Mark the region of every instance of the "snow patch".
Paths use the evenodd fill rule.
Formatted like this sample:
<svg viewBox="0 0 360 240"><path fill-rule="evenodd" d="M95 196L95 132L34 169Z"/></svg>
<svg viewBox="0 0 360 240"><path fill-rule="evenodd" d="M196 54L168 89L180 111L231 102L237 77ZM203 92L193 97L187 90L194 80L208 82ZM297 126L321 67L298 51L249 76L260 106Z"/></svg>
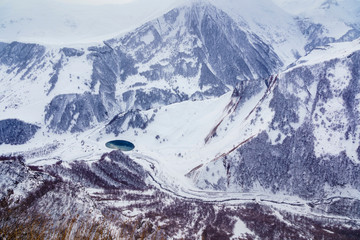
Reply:
<svg viewBox="0 0 360 240"><path fill-rule="evenodd" d="M150 31L148 32L147 33L147 34L141 38L141 42L142 41L147 45L154 41L155 39L155 38L152 32Z"/></svg>
<svg viewBox="0 0 360 240"><path fill-rule="evenodd" d="M246 224L239 218L235 219L237 220L234 227L232 239L234 239L246 237L249 235L252 236L257 236L251 230L247 228Z"/></svg>

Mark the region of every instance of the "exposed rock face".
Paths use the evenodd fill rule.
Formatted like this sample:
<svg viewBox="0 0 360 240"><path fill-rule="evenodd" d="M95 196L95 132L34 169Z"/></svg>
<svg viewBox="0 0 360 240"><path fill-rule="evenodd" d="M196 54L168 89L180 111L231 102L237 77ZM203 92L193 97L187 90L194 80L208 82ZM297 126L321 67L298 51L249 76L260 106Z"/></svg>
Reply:
<svg viewBox="0 0 360 240"><path fill-rule="evenodd" d="M71 132L80 132L85 130L91 127L93 123L101 122L107 119L108 113L104 105L103 104L99 95L93 95L89 93L82 94L75 94L59 95L54 98L49 105L46 110L45 120L48 122L48 126L56 132L61 133L66 132L68 129Z"/></svg>
<svg viewBox="0 0 360 240"><path fill-rule="evenodd" d="M66 47L61 49L62 51L65 55L65 56L69 57L73 57L77 56L78 57L83 55L84 53L84 51L83 50L79 50L74 48L68 48Z"/></svg>
<svg viewBox="0 0 360 240"><path fill-rule="evenodd" d="M107 111L112 115L121 111L122 110L118 107L119 101L118 96L115 96L117 85L122 83L126 80L128 76L137 74L137 68L135 68L135 63L133 59L127 54L123 52L119 49L113 49L106 45L100 48L93 47L89 48L92 52L89 56L93 61L93 68L91 86L92 90L96 84L99 84L99 92L100 98Z"/></svg>
<svg viewBox="0 0 360 240"><path fill-rule="evenodd" d="M30 44L15 42L9 44L5 44L0 47L0 63L8 67L7 73L15 72L17 74L26 69L25 74L20 78L22 79L27 73L31 71L34 66L36 62L42 62L46 50L44 46L39 45L35 44Z"/></svg>
<svg viewBox="0 0 360 240"><path fill-rule="evenodd" d="M109 123L106 127L106 133L114 133L116 137L117 136L130 128L144 129L148 126L149 122L153 121L155 116L155 114L152 115L150 119L149 118L149 117L138 110L134 111L130 110L132 111L129 111L123 115L119 116L115 116Z"/></svg>
<svg viewBox="0 0 360 240"><path fill-rule="evenodd" d="M0 145L2 144L6 144L17 145L24 144L32 138L36 133L39 128L38 126L31 124L29 124L17 119L8 119L4 120L0 120Z"/></svg>
<svg viewBox="0 0 360 240"><path fill-rule="evenodd" d="M145 91L140 89L136 90L131 90L127 91L122 94L123 100L126 104L128 106L136 110L147 110L161 106L167 105L183 101L188 100L188 96L183 93L177 93L170 90L164 90L156 88L152 88L148 90L150 91Z"/></svg>

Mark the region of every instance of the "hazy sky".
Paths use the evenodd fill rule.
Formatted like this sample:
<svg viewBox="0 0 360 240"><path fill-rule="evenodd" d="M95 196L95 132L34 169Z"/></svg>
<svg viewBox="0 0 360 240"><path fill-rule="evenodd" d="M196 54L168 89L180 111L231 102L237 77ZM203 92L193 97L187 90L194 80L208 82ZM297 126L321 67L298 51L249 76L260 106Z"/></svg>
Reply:
<svg viewBox="0 0 360 240"><path fill-rule="evenodd" d="M122 4L132 2L136 0L46 0L49 2L54 2L54 1L67 3L82 4L100 5L109 4ZM14 2L19 4L29 2L36 2L36 0L0 0L0 4L2 4L10 2ZM150 1L152 0L147 0Z"/></svg>
<svg viewBox="0 0 360 240"><path fill-rule="evenodd" d="M113 4L124 4L136 1L134 0L56 0L56 1L69 3L80 4L87 4L96 5Z"/></svg>
<svg viewBox="0 0 360 240"><path fill-rule="evenodd" d="M99 41L99 39L107 39L135 28L146 22L155 18L170 10L178 4L185 0L0 0L0 41L17 41L47 43L54 43L59 44L73 42L88 42Z"/></svg>
<svg viewBox="0 0 360 240"><path fill-rule="evenodd" d="M162 15L162 14L183 3L191 0L0 0L0 41L18 41L48 43L92 42L110 38L131 30L150 20ZM266 21L261 24L268 25L268 21L288 22L286 19L280 19L273 17L265 19L263 15L260 20L257 14L259 5L263 12L270 14L277 11L271 3L275 3L288 13L293 14L305 13L317 8L326 0L210 0L213 4L222 6L229 5L226 9L236 17L240 15L245 19L250 19L254 18L256 22ZM331 17L335 16L339 11L342 18L346 17L347 22L352 22L356 15L359 19L360 0L337 0L341 6L332 12L324 11L326 16ZM321 15L319 11L314 14L310 14L310 17L316 17ZM335 21L331 21L325 20L330 24Z"/></svg>

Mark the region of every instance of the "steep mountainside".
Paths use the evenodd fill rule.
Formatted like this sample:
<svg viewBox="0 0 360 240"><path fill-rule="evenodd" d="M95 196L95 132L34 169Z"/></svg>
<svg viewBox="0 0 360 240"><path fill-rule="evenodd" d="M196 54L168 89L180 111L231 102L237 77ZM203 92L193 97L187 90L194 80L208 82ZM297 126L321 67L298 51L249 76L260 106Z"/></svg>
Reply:
<svg viewBox="0 0 360 240"><path fill-rule="evenodd" d="M360 116L360 101L359 72L360 42L357 40L351 43L337 44L313 52L309 55L299 60L298 64L276 77L274 85L267 90L272 92L254 110L254 115L248 128L256 135L247 143L228 154L224 155L200 169L200 175L196 175L197 184L203 188L228 189L239 191L266 191L276 193L284 192L297 195L306 199L322 199L342 196L352 198L345 200L333 199L336 203L349 200L354 207L349 210L342 209L337 211L350 211L346 214L355 214L359 204L359 193L360 132L359 128ZM262 121L266 122L265 127L259 133L253 132Z"/></svg>

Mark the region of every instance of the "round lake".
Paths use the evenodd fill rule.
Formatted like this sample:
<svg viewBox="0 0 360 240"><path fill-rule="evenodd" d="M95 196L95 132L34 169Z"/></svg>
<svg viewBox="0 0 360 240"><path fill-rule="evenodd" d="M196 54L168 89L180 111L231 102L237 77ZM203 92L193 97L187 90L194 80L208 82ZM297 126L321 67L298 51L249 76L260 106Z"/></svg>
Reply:
<svg viewBox="0 0 360 240"><path fill-rule="evenodd" d="M134 149L135 148L134 144L128 141L122 140L112 140L114 141L110 141L105 144L107 148L114 149L125 151L130 151Z"/></svg>

